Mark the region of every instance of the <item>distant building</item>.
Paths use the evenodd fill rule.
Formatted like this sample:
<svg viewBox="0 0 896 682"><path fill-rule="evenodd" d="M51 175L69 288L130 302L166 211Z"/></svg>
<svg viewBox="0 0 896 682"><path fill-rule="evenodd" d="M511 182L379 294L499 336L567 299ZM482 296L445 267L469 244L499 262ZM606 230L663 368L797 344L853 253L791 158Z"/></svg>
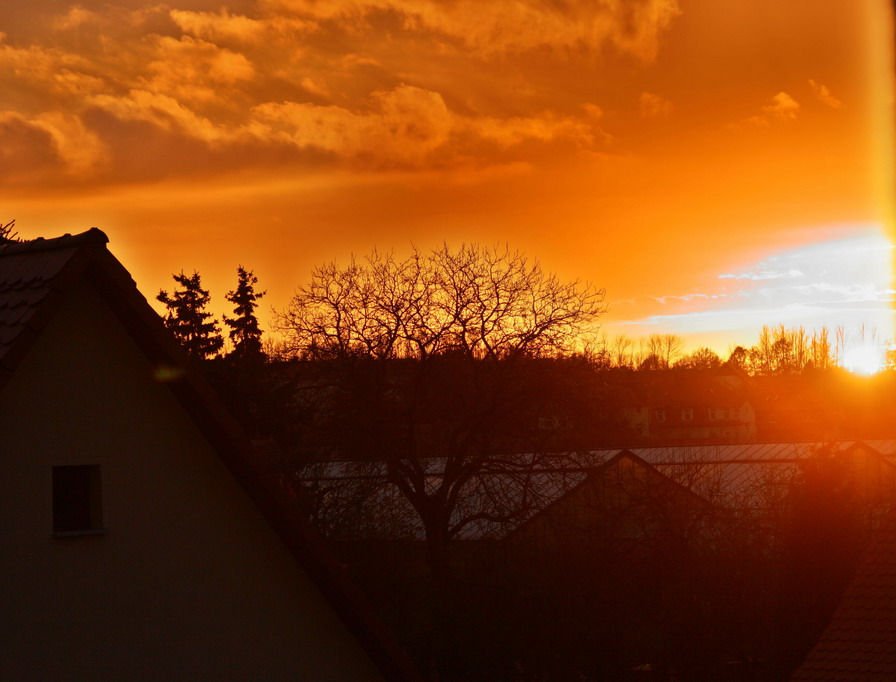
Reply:
<svg viewBox="0 0 896 682"><path fill-rule="evenodd" d="M682 521L702 512L710 506L709 502L662 473L629 450L622 450L599 465L590 468L584 478L561 496L537 512L507 535L505 539L511 544L528 546L539 552L550 551L561 545L599 540L613 544L629 541L646 541L649 536L680 530L688 524Z"/></svg>
<svg viewBox="0 0 896 682"><path fill-rule="evenodd" d="M844 480L878 517L896 496L896 440L866 441L698 444L604 449L561 453L525 453L501 456L505 472L492 468L470 479L458 500L452 522L468 517L477 519L457 532L457 540L496 540L517 536L550 537L551 519L558 518L568 527L569 519L581 519L584 526L594 513L614 508L634 509L633 500L656 502L686 510L697 497L720 507L747 512L762 511L782 500L809 462L824 452L843 463ZM347 538L424 540L424 531L417 511L388 478L384 462L335 461L309 465L298 475L316 502L317 521L332 537ZM439 457L420 461L434 489L439 485L445 460Z"/></svg>
<svg viewBox="0 0 896 682"><path fill-rule="evenodd" d="M747 394L747 377L724 367L713 370L675 370L659 372L642 371L632 376L633 387L619 411L634 434L646 442L668 444L751 442L756 439L756 414Z"/></svg>
<svg viewBox="0 0 896 682"><path fill-rule="evenodd" d="M107 236L95 229L83 234L0 246L0 603L0 678L8 680L333 680L412 679L417 675L310 527L296 499L270 483L273 478L162 325L121 264L106 249Z"/></svg>

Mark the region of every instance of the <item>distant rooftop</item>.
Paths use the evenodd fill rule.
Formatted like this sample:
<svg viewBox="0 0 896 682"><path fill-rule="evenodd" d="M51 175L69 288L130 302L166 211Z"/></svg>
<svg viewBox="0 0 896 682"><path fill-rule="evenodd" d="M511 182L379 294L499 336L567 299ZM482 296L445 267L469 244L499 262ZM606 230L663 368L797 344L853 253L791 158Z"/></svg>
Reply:
<svg viewBox="0 0 896 682"><path fill-rule="evenodd" d="M754 443L596 450L560 453L524 453L501 456L502 466L484 470L468 482L453 515L459 518L486 507L498 499L508 500L522 494L522 485L534 486L540 493L532 503L529 515L534 515L584 482L586 478L623 453L631 453L673 481L700 495L729 507L746 511L764 509L799 474L801 462L823 447L833 447L842 452L862 443L879 454L891 465L896 465L896 440L817 442ZM423 528L418 515L408 501L388 479L385 462L336 461L309 465L299 474L320 496L334 503L341 495L354 496L378 511L381 528L400 531L403 537L423 539ZM511 529L507 523L483 519L471 524L458 534L458 539L472 540L503 537ZM446 460L442 458L425 458L421 463L427 475L427 483L433 491L440 485Z"/></svg>

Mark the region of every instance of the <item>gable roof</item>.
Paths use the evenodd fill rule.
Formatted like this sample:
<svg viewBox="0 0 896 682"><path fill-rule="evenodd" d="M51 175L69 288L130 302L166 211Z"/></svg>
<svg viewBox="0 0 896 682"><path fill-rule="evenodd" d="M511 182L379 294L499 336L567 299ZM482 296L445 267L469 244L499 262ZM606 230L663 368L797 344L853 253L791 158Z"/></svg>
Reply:
<svg viewBox="0 0 896 682"><path fill-rule="evenodd" d="M453 525L466 516L477 516L476 520L458 531L455 537L461 540L499 539L586 483L587 478L623 456L703 499L740 511L761 510L778 500L801 470L801 463L825 446L844 453L860 447L878 455L886 468L895 467L896 441L843 441L825 443L813 442L753 443L595 450L549 453L520 453L501 456L501 466L482 471L470 479L452 514ZM365 529L375 537L398 537L422 540L425 534L419 514L408 500L389 479L385 461L330 461L307 464L299 472L300 480L322 504L325 515L329 506L338 511L342 505L366 511L375 522ZM433 489L441 483L446 464L446 458L432 457L419 460ZM539 495L530 497L525 510L498 520L511 504L534 487ZM322 518L323 524L331 524L332 519Z"/></svg>
<svg viewBox="0 0 896 682"><path fill-rule="evenodd" d="M54 311L62 289L84 270L88 253L104 246L108 239L100 230L94 228L86 233L46 240L41 239L25 242L13 242L0 245L0 327L0 381L7 378Z"/></svg>
<svg viewBox="0 0 896 682"><path fill-rule="evenodd" d="M625 460L630 462L639 469L655 483L662 484L683 497L687 497L701 505L710 506L710 502L692 490L663 474L656 468L630 450L624 449L605 461L589 469L577 483L560 497L554 499L544 506L536 510L521 523L514 528L506 535L505 539L512 539L525 533L526 529L551 512L552 508L557 508L587 486L607 474L613 467L617 467Z"/></svg>
<svg viewBox="0 0 896 682"><path fill-rule="evenodd" d="M332 555L311 525L304 505L265 458L256 456L247 438L186 354L166 331L161 319L139 292L128 272L106 248L108 237L96 227L82 234L23 242L0 244L0 392L63 301L66 293L82 283L89 281L151 363L158 369L175 368L177 378L167 384L227 467L363 647L387 680L420 680L416 668L373 611L363 594L349 579L345 567Z"/></svg>
<svg viewBox="0 0 896 682"><path fill-rule="evenodd" d="M835 612L830 623L811 652L792 678L796 681L813 682L849 680L857 682L882 682L896 679L896 513L891 512L878 529L874 542Z"/></svg>

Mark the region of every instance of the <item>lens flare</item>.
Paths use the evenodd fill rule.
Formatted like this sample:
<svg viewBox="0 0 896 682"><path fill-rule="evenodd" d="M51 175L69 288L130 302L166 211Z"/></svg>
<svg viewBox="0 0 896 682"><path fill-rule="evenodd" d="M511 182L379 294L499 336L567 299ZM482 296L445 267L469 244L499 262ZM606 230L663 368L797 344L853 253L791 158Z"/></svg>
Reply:
<svg viewBox="0 0 896 682"><path fill-rule="evenodd" d="M843 366L850 371L856 374L867 375L871 375L883 370L885 363L885 355L884 348L871 345L865 344L851 347L844 350L843 355Z"/></svg>

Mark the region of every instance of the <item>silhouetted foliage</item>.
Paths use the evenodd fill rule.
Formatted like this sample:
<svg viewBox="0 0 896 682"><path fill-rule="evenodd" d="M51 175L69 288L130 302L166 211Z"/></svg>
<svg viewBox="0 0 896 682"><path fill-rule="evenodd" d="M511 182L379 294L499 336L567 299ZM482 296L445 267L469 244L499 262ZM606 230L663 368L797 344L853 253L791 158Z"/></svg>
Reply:
<svg viewBox="0 0 896 682"><path fill-rule="evenodd" d="M745 371L747 370L747 366L749 355L748 351L742 346L737 346L732 350L726 363L730 368Z"/></svg>
<svg viewBox="0 0 896 682"><path fill-rule="evenodd" d="M313 270L311 284L300 289L278 320L296 354L313 358L369 357L379 359L411 358L422 359L438 355L457 354L472 358L499 359L526 356L548 356L569 351L592 327L603 310L603 293L577 281L564 283L518 252L463 244L456 252L444 245L430 254L415 253L403 260L374 251L362 262L352 261L344 269L331 262Z"/></svg>
<svg viewBox="0 0 896 682"><path fill-rule="evenodd" d="M647 356L641 366L645 369L670 369L681 354L683 346L683 340L680 336L672 334L653 334L648 338L647 345Z"/></svg>
<svg viewBox="0 0 896 682"><path fill-rule="evenodd" d="M198 272L194 271L193 275L188 276L183 273L172 275L174 281L182 287L170 295L162 289L156 298L166 306L168 310L164 323L186 350L193 356L204 359L214 356L222 349L223 341L217 321L205 309L210 299L210 293L201 287L201 278Z"/></svg>
<svg viewBox="0 0 896 682"><path fill-rule="evenodd" d="M0 222L0 244L19 241L18 234L15 230L15 218L5 225Z"/></svg>
<svg viewBox="0 0 896 682"><path fill-rule="evenodd" d="M500 454L538 446L555 431L538 431L539 410L545 407L537 389L536 374L522 369L532 358L557 356L574 348L595 324L603 309L603 292L577 282L563 283L517 252L464 245L455 251L445 245L426 255L417 251L405 259L374 252L361 262L353 259L346 268L331 263L314 269L310 285L300 288L286 310L279 315L279 326L296 356L316 360L320 371L314 401L327 401L334 443L345 457L380 459L386 463L389 479L413 505L425 530L431 569L444 578L448 563L448 543L475 518L455 514L457 503L472 479L489 466L513 467L515 463L501 460ZM423 459L443 457L443 474L435 487ZM496 517L513 518L520 509L494 509Z"/></svg>
<svg viewBox="0 0 896 682"><path fill-rule="evenodd" d="M227 356L240 361L258 361L263 360L265 356L262 350L261 337L262 335L255 312L257 301L265 295L266 291L256 292L254 288L258 281L252 270L245 270L241 265L237 267L238 280L236 288L226 294L225 298L234 305L235 318L224 317L224 322L230 328L229 337L235 347Z"/></svg>
<svg viewBox="0 0 896 682"><path fill-rule="evenodd" d="M722 361L716 352L707 347L702 347L676 361L674 366L678 368L699 369L715 369L722 366Z"/></svg>
<svg viewBox="0 0 896 682"><path fill-rule="evenodd" d="M800 473L791 490L782 546L782 581L777 628L777 663L783 673L790 673L806 655L822 632L848 584L867 541L871 528L863 523L863 501L858 493L856 478L851 459L835 448L821 446L812 457L799 463ZM870 514L870 519L880 515Z"/></svg>
<svg viewBox="0 0 896 682"><path fill-rule="evenodd" d="M846 337L845 329L837 328L832 346L830 331L825 327L808 333L803 327L787 328L782 324L775 327L764 326L760 332L757 344L747 349L739 358L742 367L754 375L778 375L799 374L811 369L830 369L841 363Z"/></svg>

